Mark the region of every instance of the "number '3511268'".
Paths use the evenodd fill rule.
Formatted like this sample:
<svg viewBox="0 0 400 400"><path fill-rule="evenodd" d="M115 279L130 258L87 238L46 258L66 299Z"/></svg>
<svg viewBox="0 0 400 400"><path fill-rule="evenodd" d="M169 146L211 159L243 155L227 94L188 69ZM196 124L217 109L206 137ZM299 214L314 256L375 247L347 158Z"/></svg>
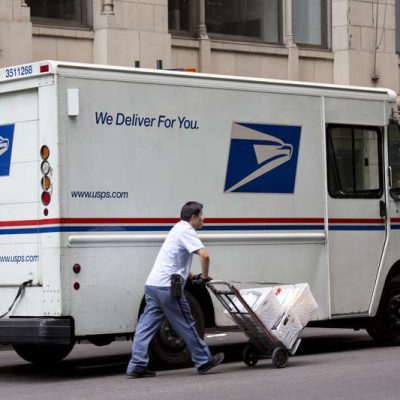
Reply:
<svg viewBox="0 0 400 400"><path fill-rule="evenodd" d="M29 75L32 74L33 70L32 69L32 65L25 65L27 66L22 66L10 68L6 69L5 73L5 77L8 78L12 78L16 77Z"/></svg>

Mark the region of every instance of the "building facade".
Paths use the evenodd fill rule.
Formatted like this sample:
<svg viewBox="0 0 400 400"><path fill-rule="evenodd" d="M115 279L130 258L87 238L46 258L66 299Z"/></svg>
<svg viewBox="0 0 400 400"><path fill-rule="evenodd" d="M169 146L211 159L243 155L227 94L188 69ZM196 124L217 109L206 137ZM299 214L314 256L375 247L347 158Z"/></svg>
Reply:
<svg viewBox="0 0 400 400"><path fill-rule="evenodd" d="M0 0L0 67L47 59L154 68L160 59L164 68L192 67L201 72L328 83L386 87L400 92L399 61L400 0Z"/></svg>

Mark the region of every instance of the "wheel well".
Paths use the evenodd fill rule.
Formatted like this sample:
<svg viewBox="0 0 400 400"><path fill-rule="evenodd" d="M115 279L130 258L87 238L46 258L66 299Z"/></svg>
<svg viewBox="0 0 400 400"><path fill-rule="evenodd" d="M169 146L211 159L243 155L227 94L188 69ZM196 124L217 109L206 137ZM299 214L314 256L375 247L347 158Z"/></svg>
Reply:
<svg viewBox="0 0 400 400"><path fill-rule="evenodd" d="M385 282L385 286L393 277L397 276L400 276L400 260L399 260L392 266L388 274L387 275Z"/></svg>
<svg viewBox="0 0 400 400"><path fill-rule="evenodd" d="M385 279L385 282L382 291L378 306L378 311L381 306L381 304L385 294L385 290L386 290L390 281L397 276L398 277L400 277L400 260L398 260L390 269Z"/></svg>
<svg viewBox="0 0 400 400"><path fill-rule="evenodd" d="M185 290L189 291L196 299L198 301L203 313L204 317L205 327L208 328L212 328L216 326L215 321L215 317L213 304L209 293L206 288L202 285L194 285L188 280L185 287ZM139 309L138 316L138 320L144 310L146 303L143 295Z"/></svg>

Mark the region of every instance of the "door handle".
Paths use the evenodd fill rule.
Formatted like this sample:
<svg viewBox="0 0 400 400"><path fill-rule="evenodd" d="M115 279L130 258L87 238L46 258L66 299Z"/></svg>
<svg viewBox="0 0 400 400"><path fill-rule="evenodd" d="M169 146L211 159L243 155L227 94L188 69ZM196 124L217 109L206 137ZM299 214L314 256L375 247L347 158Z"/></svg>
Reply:
<svg viewBox="0 0 400 400"><path fill-rule="evenodd" d="M380 200L379 205L380 217L385 218L386 218L387 214L386 213L386 203L382 200Z"/></svg>

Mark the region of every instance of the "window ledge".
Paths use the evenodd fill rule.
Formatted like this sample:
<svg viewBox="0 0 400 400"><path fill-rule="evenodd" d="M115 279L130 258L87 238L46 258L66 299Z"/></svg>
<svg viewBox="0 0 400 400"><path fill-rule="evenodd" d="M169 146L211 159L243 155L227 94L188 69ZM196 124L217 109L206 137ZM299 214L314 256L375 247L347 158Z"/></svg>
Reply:
<svg viewBox="0 0 400 400"><path fill-rule="evenodd" d="M71 27L66 27L42 25L34 25L32 28L33 35L38 36L64 37L68 38L85 39L93 40L94 36L93 31L89 28L81 27L83 28Z"/></svg>
<svg viewBox="0 0 400 400"><path fill-rule="evenodd" d="M253 54L263 54L288 55L288 49L286 46L279 44L271 44L252 42L231 41L218 39L211 39L211 50L228 51L241 52Z"/></svg>
<svg viewBox="0 0 400 400"><path fill-rule="evenodd" d="M325 49L310 49L300 48L299 51L299 57L302 58L312 58L319 59L334 60L334 54L331 50Z"/></svg>
<svg viewBox="0 0 400 400"><path fill-rule="evenodd" d="M233 41L217 39L210 39L211 43L211 50L253 54L277 55L280 56L288 56L288 48L286 45L278 44L273 44L250 42ZM305 58L324 59L331 60L335 59L332 51L325 49L311 48L299 48L299 58ZM173 47L190 48L195 49L199 49L199 39L186 37L172 37L172 43Z"/></svg>
<svg viewBox="0 0 400 400"><path fill-rule="evenodd" d="M199 39L188 37L172 37L172 45L173 47L190 48L199 49Z"/></svg>

